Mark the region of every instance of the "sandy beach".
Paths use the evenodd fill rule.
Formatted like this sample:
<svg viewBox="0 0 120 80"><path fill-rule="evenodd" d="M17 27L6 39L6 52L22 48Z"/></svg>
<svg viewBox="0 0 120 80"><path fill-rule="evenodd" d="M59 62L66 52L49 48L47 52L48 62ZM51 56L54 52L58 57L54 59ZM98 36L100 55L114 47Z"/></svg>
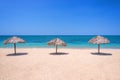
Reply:
<svg viewBox="0 0 120 80"><path fill-rule="evenodd" d="M11 48L0 48L0 80L120 80L120 49L100 49L102 50L100 51L105 53L101 55L97 55L93 52L97 52L97 49L66 49L68 48L62 49L58 49L58 52L64 52L64 53L56 55L55 53L54 55L55 49L53 48L19 48L18 47L17 52L19 55L12 55L13 51L13 49Z"/></svg>

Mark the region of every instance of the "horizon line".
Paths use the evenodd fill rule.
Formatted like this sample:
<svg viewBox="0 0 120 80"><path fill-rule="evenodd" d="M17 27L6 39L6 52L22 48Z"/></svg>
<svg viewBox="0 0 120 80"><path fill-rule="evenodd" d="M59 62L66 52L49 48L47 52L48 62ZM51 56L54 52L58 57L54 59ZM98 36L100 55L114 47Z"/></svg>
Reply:
<svg viewBox="0 0 120 80"><path fill-rule="evenodd" d="M49 34L45 35L47 34L43 35L45 34L37 35L39 34L35 35L30 34L24 35L25 34L20 35L18 34L16 35L0 35L1 36L97 36L97 34L93 35L95 34L88 35L87 33L87 35L77 34L71 35L73 34L68 34L58 35L60 34L54 35L53 34L47 35ZM104 34L106 35L101 34L101 36L120 36L118 33L118 35L106 34L108 35Z"/></svg>

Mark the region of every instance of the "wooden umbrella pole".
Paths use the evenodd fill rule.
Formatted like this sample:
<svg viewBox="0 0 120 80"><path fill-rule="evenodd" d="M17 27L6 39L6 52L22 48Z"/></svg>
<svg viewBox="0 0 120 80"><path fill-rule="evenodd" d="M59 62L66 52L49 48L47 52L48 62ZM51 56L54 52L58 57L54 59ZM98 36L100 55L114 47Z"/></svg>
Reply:
<svg viewBox="0 0 120 80"><path fill-rule="evenodd" d="M58 44L57 46L56 44L56 54L57 52Z"/></svg>
<svg viewBox="0 0 120 80"><path fill-rule="evenodd" d="M14 52L16 55L16 43L14 43Z"/></svg>
<svg viewBox="0 0 120 80"><path fill-rule="evenodd" d="M98 44L98 53L100 53L100 44Z"/></svg>

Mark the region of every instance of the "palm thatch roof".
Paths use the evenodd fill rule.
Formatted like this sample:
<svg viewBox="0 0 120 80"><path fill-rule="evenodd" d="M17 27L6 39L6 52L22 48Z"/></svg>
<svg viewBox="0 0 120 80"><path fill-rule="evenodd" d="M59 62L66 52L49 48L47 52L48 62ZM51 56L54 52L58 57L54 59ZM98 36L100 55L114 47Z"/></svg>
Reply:
<svg viewBox="0 0 120 80"><path fill-rule="evenodd" d="M57 39L54 39L48 42L48 45L61 46L66 46L66 43L60 39L59 38L55 38Z"/></svg>
<svg viewBox="0 0 120 80"><path fill-rule="evenodd" d="M90 40L89 39L89 43L96 44L106 44L110 42L108 39L101 36L97 36L95 37Z"/></svg>
<svg viewBox="0 0 120 80"><path fill-rule="evenodd" d="M26 42L22 39L18 37L14 36L14 37L8 39L4 41L4 44L15 43L22 43Z"/></svg>

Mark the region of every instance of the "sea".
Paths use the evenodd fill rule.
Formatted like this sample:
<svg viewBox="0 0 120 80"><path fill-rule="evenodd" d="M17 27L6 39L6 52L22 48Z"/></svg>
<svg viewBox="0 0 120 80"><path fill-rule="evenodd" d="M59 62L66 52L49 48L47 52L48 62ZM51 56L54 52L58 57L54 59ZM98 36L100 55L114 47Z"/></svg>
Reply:
<svg viewBox="0 0 120 80"><path fill-rule="evenodd" d="M25 40L25 43L17 43L17 48L52 48L55 46L48 46L47 43L48 42L53 39L58 38L59 38L64 41L67 45L66 47L60 46L62 48L97 48L97 45L95 44L89 44L88 41L92 38L96 36L97 35L16 35L19 37ZM120 35L101 35L109 39L110 41L110 43L108 44L101 44L101 48L109 48L120 49ZM13 44L8 44L4 45L3 42L7 39L12 37L14 35L6 35L2 36L1 34L0 39L0 48L12 48L13 46Z"/></svg>

